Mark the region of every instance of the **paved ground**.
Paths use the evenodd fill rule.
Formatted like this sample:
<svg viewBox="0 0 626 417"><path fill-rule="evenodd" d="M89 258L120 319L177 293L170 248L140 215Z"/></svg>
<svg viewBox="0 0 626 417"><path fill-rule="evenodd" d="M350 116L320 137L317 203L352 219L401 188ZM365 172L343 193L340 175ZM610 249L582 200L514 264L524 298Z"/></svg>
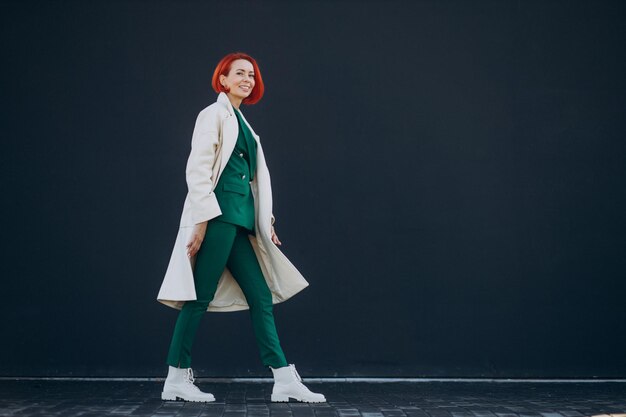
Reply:
<svg viewBox="0 0 626 417"><path fill-rule="evenodd" d="M626 383L613 382L597 383L423 382L370 383L364 382L340 382L306 383L312 390L324 393L329 401L325 404L270 403L271 383L259 382L232 383L204 381L196 380L200 388L215 395L217 402L205 404L200 403L164 402L159 399L162 382L49 381L33 380L0 380L0 416L161 416L256 417L537 417L574 417L626 413Z"/></svg>

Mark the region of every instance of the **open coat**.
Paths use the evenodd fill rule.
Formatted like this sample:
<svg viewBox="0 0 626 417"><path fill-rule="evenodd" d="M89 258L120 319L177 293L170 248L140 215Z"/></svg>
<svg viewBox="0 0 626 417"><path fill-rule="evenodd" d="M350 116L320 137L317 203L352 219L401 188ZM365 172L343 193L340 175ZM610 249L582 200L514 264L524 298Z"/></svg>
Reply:
<svg viewBox="0 0 626 417"><path fill-rule="evenodd" d="M239 127L232 105L224 92L218 94L217 101L204 109L198 115L192 137L191 149L186 168L186 176L188 191L184 204L178 232L167 270L157 297L157 301L174 308L181 309L186 300L196 300L193 270L196 257L188 258L186 246L191 237L194 225L214 218L222 214L214 190L222 172L226 165L236 144ZM257 162L254 180L250 182L255 204L255 236L249 235L250 240L273 298L273 304L284 301L308 286L308 282L271 240L271 226L274 220L272 212L272 194L270 177L259 138L245 118L242 118L252 133L257 143ZM218 283L214 298L206 311L235 311L249 308L244 294L229 270L226 267Z"/></svg>

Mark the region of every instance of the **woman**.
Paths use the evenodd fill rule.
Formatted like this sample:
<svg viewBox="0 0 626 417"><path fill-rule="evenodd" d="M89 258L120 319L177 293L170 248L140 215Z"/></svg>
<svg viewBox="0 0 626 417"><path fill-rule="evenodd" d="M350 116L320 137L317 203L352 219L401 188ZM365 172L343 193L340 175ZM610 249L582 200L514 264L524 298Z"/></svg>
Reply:
<svg viewBox="0 0 626 417"><path fill-rule="evenodd" d="M308 283L277 247L281 243L274 229L270 178L259 139L241 112L240 104L254 104L260 100L265 90L257 62L245 53L230 53L219 62L213 74L212 85L218 96L217 101L201 111L197 118L192 138L191 150L186 169L188 192L184 205L178 235L157 300L180 310L166 360L169 370L162 393L163 400L215 401L213 394L201 392L195 384L191 364L191 349L200 320L206 311L232 311L249 309L262 362L273 371L274 383L271 400L283 402L291 398L305 402L326 402L324 395L312 392L303 384L293 364L288 364L279 342L273 316L273 304L284 301L306 287Z"/></svg>

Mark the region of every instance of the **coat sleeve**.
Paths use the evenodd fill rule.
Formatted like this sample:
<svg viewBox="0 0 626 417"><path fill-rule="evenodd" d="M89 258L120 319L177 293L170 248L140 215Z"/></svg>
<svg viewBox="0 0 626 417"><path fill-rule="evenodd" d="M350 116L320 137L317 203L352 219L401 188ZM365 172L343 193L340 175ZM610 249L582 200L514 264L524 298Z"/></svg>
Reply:
<svg viewBox="0 0 626 417"><path fill-rule="evenodd" d="M222 214L217 199L213 190L213 167L219 142L219 133L220 125L216 112L205 109L198 114L192 137L191 150L186 167L186 180L188 187L193 224L197 224L209 220Z"/></svg>

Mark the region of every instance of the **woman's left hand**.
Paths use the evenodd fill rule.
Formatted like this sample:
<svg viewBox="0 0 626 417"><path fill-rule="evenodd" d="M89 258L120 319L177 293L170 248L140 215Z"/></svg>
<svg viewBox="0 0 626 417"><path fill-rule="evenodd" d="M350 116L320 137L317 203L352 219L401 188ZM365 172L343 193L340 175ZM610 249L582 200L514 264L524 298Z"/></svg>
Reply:
<svg viewBox="0 0 626 417"><path fill-rule="evenodd" d="M281 245L282 244L278 238L278 237L275 232L274 226L271 226L271 239L273 243L277 245Z"/></svg>

